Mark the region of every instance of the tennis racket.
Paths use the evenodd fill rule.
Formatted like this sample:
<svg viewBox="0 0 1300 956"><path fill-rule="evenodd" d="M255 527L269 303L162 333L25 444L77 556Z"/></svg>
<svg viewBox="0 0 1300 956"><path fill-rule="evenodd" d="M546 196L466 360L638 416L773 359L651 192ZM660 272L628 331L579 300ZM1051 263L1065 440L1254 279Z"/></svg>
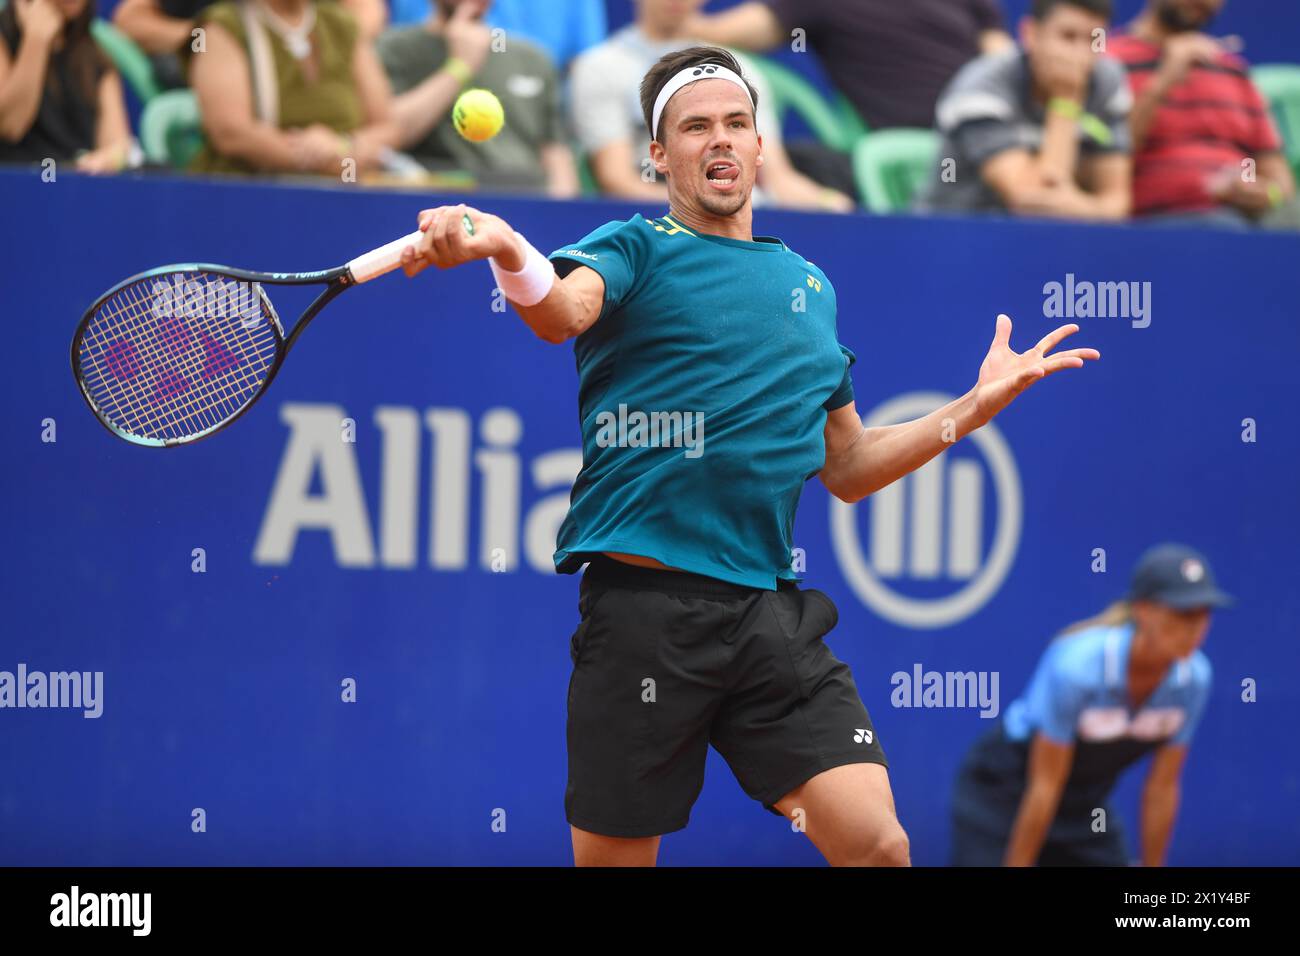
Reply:
<svg viewBox="0 0 1300 956"><path fill-rule="evenodd" d="M423 234L418 231L366 253L341 266L313 273L262 273L209 264L171 264L130 277L102 294L82 317L71 342L71 364L80 392L100 422L119 438L138 445L164 447L188 444L210 435L238 419L267 390L291 348L314 317L343 291L397 269L404 247L419 244ZM266 285L316 285L326 286L304 311L288 338L265 289ZM472 236L473 224L466 214L461 225Z"/></svg>

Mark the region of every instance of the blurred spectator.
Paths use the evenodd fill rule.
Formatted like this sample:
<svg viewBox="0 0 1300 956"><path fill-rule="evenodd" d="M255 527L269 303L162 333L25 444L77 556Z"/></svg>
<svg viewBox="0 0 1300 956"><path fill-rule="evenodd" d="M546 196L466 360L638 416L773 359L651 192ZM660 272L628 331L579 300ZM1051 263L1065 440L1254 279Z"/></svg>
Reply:
<svg viewBox="0 0 1300 956"><path fill-rule="evenodd" d="M702 41L760 51L793 43L793 31L801 30L837 88L845 94L869 128L931 127L938 94L960 67L978 55L1002 51L1013 45L1004 29L999 0L750 0L713 16L693 16L684 29L687 34Z"/></svg>
<svg viewBox="0 0 1300 956"><path fill-rule="evenodd" d="M500 50L492 47L492 31L483 19L491 0L438 0L435 12L424 25L387 31L378 42L379 55L397 93L393 111L401 134L401 146L432 170L466 169L483 182L497 187L543 190L558 198L578 195L579 185L574 158L566 141L557 71L541 48L512 35ZM504 105L505 125L495 137L483 143L470 143L456 132L449 113L455 100L465 86L490 89Z"/></svg>
<svg viewBox="0 0 1300 956"><path fill-rule="evenodd" d="M604 40L607 32L605 2L600 0L495 0L484 19L489 26L501 28L508 35L518 35L545 49L551 60L562 73L572 59L584 50ZM433 12L431 0L390 0L391 22L394 26L424 23Z"/></svg>
<svg viewBox="0 0 1300 956"><path fill-rule="evenodd" d="M637 0L637 20L576 59L571 76L572 125L590 164L593 175L602 192L624 198L647 198L667 202L667 186L656 180L649 159L650 134L646 127L639 99L640 80L662 55L694 45L680 33L690 14L703 0ZM780 123L772 105L773 99L758 69L738 56L748 78L758 91L756 127L763 140L764 165L759 169L758 186L777 205L852 211L855 201L841 192L823 187L794 168L783 146Z"/></svg>
<svg viewBox="0 0 1300 956"><path fill-rule="evenodd" d="M393 27L422 23L428 18L432 11L430 0L389 0L388 7L388 23Z"/></svg>
<svg viewBox="0 0 1300 956"><path fill-rule="evenodd" d="M1016 50L982 57L962 69L941 96L937 108L937 125L942 137L938 166L927 191L918 204L920 209L974 211L1008 210L1019 214L1094 220L1120 220L1129 215L1131 172L1128 116L1132 101L1122 69L1116 61L1093 54L1094 39L1103 36L1111 11L1111 0L1033 0L1031 11L1019 24L1023 51Z"/></svg>
<svg viewBox="0 0 1300 956"><path fill-rule="evenodd" d="M501 27L509 34L518 34L543 47L560 70L564 71L575 56L605 39L608 32L604 0L494 0L486 19L490 26Z"/></svg>
<svg viewBox="0 0 1300 956"><path fill-rule="evenodd" d="M194 162L195 170L213 172L296 171L338 176L347 170L343 160L355 160L357 173L378 168L398 135L391 117L392 98L387 81L370 42L363 37L352 14L332 0L239 0L218 3L203 10L196 22L205 29L205 53L190 53L190 47L181 47L199 103L208 142Z"/></svg>
<svg viewBox="0 0 1300 956"><path fill-rule="evenodd" d="M119 171L125 163L132 143L120 78L91 38L88 27L95 14L94 0L12 0L0 10L0 137L0 162L39 163L46 159L75 160L77 169L94 173Z"/></svg>
<svg viewBox="0 0 1300 956"><path fill-rule="evenodd" d="M113 14L114 25L150 55L157 78L162 86L170 88L185 85L177 55L181 47L189 45L199 12L214 0L121 0ZM374 37L385 27L387 15L385 0L337 0L354 13L365 36Z"/></svg>
<svg viewBox="0 0 1300 956"><path fill-rule="evenodd" d="M1296 189L1267 103L1249 78L1246 61L1204 32L1223 5L1223 0L1151 0L1125 35L1112 37L1108 51L1126 65L1135 102L1130 124L1134 143L1134 208L1136 215L1218 222L1240 226L1266 219L1293 199Z"/></svg>

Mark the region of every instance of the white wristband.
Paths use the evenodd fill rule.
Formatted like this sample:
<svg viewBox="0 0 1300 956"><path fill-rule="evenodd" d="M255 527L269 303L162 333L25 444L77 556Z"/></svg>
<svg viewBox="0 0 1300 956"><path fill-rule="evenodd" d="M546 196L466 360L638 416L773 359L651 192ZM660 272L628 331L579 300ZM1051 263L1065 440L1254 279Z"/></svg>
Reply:
<svg viewBox="0 0 1300 956"><path fill-rule="evenodd" d="M524 248L525 260L523 268L517 272L507 271L496 261L495 257L489 258L489 264L499 287L507 299L520 305L531 306L541 302L551 290L556 274L552 263L516 231L514 234Z"/></svg>

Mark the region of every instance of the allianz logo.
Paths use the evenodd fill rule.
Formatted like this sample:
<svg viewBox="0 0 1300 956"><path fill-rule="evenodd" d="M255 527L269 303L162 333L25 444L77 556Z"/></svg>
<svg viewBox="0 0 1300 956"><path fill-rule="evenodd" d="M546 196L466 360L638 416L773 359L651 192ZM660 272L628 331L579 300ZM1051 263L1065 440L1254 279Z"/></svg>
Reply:
<svg viewBox="0 0 1300 956"><path fill-rule="evenodd" d="M858 507L830 498L830 535L835 558L849 586L864 604L884 618L907 628L926 629L950 626L976 613L999 589L1014 560L1021 534L1023 503L1018 471L1012 451L996 426L989 423L906 477L877 492ZM900 395L871 410L862 421L866 427L884 426L923 417L954 398L942 393L917 392ZM992 495L985 495L986 474L991 481Z"/></svg>
<svg viewBox="0 0 1300 956"><path fill-rule="evenodd" d="M421 552L432 569L451 571L465 570L473 563L486 570L513 571L523 562L539 573L554 574L553 557L558 529L568 511L570 490L583 462L581 448L557 448L524 462L516 448L523 434L523 420L512 408L492 408L482 415L474 436L474 422L464 409L443 407L377 406L372 420L380 436L377 449L341 439L348 412L335 404L283 403L278 411L289 432L251 558L258 565L288 565L302 532L326 532L330 536L336 564L349 568L416 568ZM370 511L358 459L363 454L378 455L380 471L376 514ZM421 481L422 445L429 447L429 476ZM523 512L524 488L541 495ZM471 537L478 543L477 552L470 556ZM471 531L470 513L480 519ZM471 513L471 493L477 506Z"/></svg>
<svg viewBox="0 0 1300 956"><path fill-rule="evenodd" d="M490 408L476 423L463 408L377 406L372 415L379 442L357 444L339 437L348 413L340 406L326 403L284 403L278 411L289 432L253 549L254 564L288 565L303 532L328 533L337 565L349 568L411 569L421 562L442 571L513 571L525 566L540 574L553 575L556 536L568 510L571 487L582 465L581 448L558 448L525 460L518 451L524 421L514 409ZM1021 536L1023 499L1015 457L995 425L988 424L926 465L856 506L830 497L829 533L834 562L861 603L884 619L915 630L948 627L973 615L998 592L1014 560ZM917 391L892 398L866 414L863 425L874 427L922 417L951 400L951 395ZM379 458L377 496L367 497L358 460L362 454Z"/></svg>

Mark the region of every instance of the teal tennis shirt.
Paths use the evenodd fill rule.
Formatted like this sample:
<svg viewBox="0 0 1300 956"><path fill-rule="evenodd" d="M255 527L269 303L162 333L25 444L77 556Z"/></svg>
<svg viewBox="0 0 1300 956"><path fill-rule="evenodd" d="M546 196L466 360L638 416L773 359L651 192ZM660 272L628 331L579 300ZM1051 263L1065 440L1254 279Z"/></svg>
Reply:
<svg viewBox="0 0 1300 956"><path fill-rule="evenodd" d="M650 221L637 214L627 221L612 221L549 256L562 276L579 264L599 272L606 286L600 319L575 340L584 459L554 553L557 572L574 573L597 552L610 551L647 556L680 569L747 586L774 590L778 578L797 580L791 568L793 524L803 485L825 465L824 430L827 413L854 399L849 369L857 357L837 341L835 290L821 270L772 236L741 240L694 232L667 217Z"/></svg>

